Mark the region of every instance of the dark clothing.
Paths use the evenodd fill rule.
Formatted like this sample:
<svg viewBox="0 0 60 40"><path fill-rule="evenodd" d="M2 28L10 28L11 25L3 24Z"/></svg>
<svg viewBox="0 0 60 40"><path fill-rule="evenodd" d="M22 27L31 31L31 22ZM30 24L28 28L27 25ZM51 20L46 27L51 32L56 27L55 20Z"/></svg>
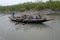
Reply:
<svg viewBox="0 0 60 40"><path fill-rule="evenodd" d="M40 18L41 18L40 14L39 17Z"/></svg>
<svg viewBox="0 0 60 40"><path fill-rule="evenodd" d="M14 13L13 11L13 15L14 17Z"/></svg>

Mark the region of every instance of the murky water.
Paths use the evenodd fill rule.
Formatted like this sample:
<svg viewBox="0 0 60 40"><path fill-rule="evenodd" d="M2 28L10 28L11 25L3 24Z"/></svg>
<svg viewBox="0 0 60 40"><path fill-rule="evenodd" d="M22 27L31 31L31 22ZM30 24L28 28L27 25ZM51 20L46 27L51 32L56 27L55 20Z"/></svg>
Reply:
<svg viewBox="0 0 60 40"><path fill-rule="evenodd" d="M1 16L0 19L0 40L60 40L60 16L55 15L53 16L54 15L48 17L52 17L52 16L56 19L48 22L46 22L43 24L30 24L22 25L21 23L17 25L15 25L15 23L9 20L11 19L7 18L11 15L4 15L6 16Z"/></svg>

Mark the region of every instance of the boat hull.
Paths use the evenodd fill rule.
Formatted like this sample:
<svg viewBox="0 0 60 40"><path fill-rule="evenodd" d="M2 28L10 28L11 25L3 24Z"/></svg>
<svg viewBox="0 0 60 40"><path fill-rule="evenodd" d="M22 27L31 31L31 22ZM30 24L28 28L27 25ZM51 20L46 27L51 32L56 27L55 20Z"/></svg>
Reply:
<svg viewBox="0 0 60 40"><path fill-rule="evenodd" d="M11 21L23 23L42 23L44 22L51 21L46 19L40 20L25 20L19 19L15 19L11 17L8 17L12 20Z"/></svg>

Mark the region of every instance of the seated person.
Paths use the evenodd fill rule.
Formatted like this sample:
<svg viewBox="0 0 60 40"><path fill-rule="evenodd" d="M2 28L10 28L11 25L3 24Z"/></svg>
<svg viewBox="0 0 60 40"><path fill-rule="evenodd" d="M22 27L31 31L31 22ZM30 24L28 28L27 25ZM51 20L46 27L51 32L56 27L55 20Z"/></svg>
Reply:
<svg viewBox="0 0 60 40"><path fill-rule="evenodd" d="M33 19L33 17L31 16L29 16L29 19Z"/></svg>
<svg viewBox="0 0 60 40"><path fill-rule="evenodd" d="M23 15L22 18L25 19L27 18L27 15Z"/></svg>

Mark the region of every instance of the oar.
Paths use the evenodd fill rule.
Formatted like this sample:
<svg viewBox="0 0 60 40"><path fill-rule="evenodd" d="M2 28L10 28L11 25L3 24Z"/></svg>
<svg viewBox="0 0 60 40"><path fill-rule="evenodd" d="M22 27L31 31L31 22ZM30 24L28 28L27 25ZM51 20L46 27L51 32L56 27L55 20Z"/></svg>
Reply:
<svg viewBox="0 0 60 40"><path fill-rule="evenodd" d="M26 23L22 23L22 25L28 24ZM19 23L18 21L15 25L19 24Z"/></svg>

